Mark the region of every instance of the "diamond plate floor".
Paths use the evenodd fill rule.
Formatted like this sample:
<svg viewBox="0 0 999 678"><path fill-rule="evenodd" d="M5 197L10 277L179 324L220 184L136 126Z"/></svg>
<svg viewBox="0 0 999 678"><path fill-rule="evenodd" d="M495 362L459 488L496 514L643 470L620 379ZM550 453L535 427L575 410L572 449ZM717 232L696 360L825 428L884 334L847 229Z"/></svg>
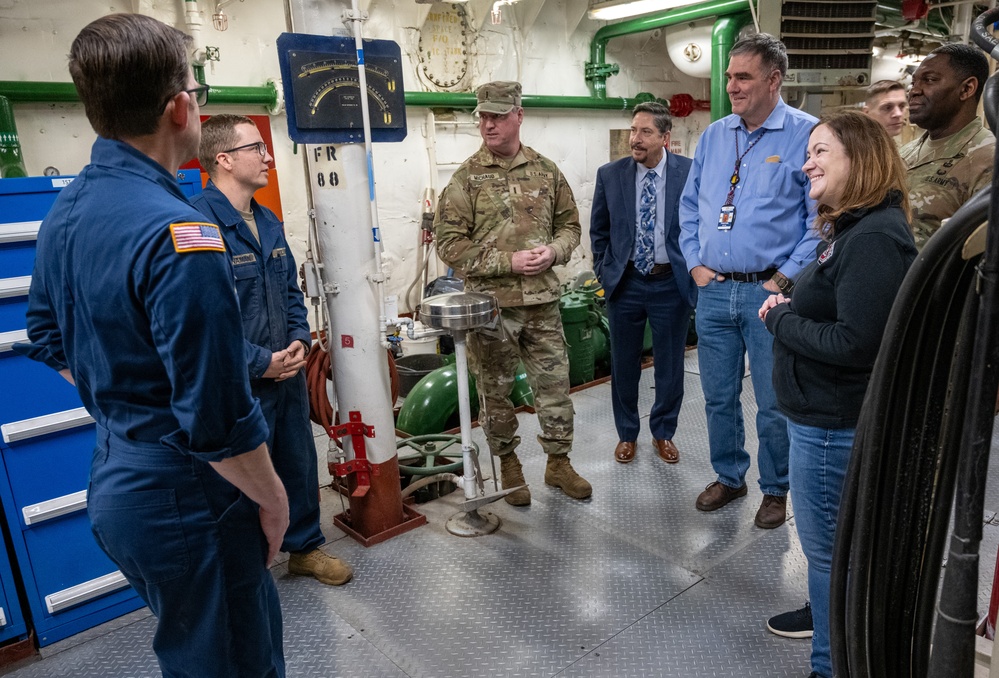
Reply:
<svg viewBox="0 0 999 678"><path fill-rule="evenodd" d="M530 508L514 508L500 501L487 508L503 520L497 534L473 539L454 538L443 529L447 518L458 511L459 492L420 506L429 524L366 550L332 526L331 516L342 511L338 496L324 488L323 523L330 551L347 559L355 568L355 580L341 588L326 587L313 580L289 575L282 562L273 568L285 617L285 650L289 677L357 678L558 676L562 678L697 677L707 676L800 677L808 673L809 640L785 640L767 633L764 621L774 613L797 608L807 599L806 565L791 521L777 530L763 531L751 524L760 498L755 465L749 471L750 494L720 511L706 515L693 509L695 495L714 478L708 458L703 402L694 351L687 356L686 395L675 440L682 456L679 465L665 465L654 455L648 430L641 432L636 462L620 466L611 457L616 442L606 383L572 395L577 413L573 464L594 486L594 497L580 503L543 484L544 458L536 439L538 428L535 416L521 413L521 457L534 499ZM43 649L41 659L8 670L8 675L20 678L59 676L87 678L159 676L151 645L155 619L142 610ZM986 523L982 554L994 554L999 540L999 488L991 483L986 501ZM755 402L748 378L743 392L748 450L755 450ZM986 609L993 571L992 556L984 556L980 602ZM639 406L646 414L653 400L651 369L644 371ZM317 436L322 485L330 485L325 463L326 437ZM472 437L482 446L482 432L476 428Z"/></svg>

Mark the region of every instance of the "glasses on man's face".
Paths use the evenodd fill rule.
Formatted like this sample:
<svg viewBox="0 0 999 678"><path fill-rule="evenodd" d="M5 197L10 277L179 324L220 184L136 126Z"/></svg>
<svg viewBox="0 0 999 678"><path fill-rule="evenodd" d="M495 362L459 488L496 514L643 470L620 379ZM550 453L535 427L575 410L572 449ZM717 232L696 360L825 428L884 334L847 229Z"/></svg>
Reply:
<svg viewBox="0 0 999 678"><path fill-rule="evenodd" d="M206 84L193 88L180 91L192 95L199 106L200 107L207 105L210 86ZM177 94L174 94L166 98L161 107L161 111L165 109L167 105L173 98Z"/></svg>
<svg viewBox="0 0 999 678"><path fill-rule="evenodd" d="M205 84L195 88L184 90L184 92L194 95L194 97L200 108L207 105L210 86Z"/></svg>
<svg viewBox="0 0 999 678"><path fill-rule="evenodd" d="M263 159L267 153L267 146L265 142L262 141L243 145L228 150L220 151L223 153L231 154L242 150L255 149Z"/></svg>

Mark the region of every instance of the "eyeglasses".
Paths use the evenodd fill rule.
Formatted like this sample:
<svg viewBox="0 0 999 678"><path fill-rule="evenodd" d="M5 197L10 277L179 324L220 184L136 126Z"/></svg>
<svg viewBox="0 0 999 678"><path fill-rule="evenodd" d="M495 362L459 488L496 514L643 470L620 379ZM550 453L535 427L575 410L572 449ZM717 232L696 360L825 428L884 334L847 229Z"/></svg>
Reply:
<svg viewBox="0 0 999 678"><path fill-rule="evenodd" d="M254 149L258 152L261 158L265 157L267 153L267 146L265 142L262 141L248 144L225 150L220 152L230 154L241 150Z"/></svg>
<svg viewBox="0 0 999 678"><path fill-rule="evenodd" d="M183 90L185 92L194 95L196 101L200 108L201 107L205 106L208 102L210 86L206 84L191 89Z"/></svg>
<svg viewBox="0 0 999 678"><path fill-rule="evenodd" d="M193 95L200 108L207 105L210 85L204 84L195 88L183 90L181 92ZM161 111L165 109L167 105L173 98L176 94L167 97L164 101L161 107Z"/></svg>

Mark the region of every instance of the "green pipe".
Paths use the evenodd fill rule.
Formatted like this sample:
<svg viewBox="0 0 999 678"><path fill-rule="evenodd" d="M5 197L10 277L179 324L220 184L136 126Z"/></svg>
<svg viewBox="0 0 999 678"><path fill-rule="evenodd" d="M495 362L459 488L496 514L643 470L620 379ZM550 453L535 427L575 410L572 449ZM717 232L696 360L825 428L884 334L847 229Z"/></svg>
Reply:
<svg viewBox="0 0 999 678"><path fill-rule="evenodd" d="M73 83L55 82L0 81L0 96L6 97L13 102L77 102L80 101ZM256 87L212 86L209 93L209 104L260 105L272 110L276 108L278 100L277 88L272 81L265 85Z"/></svg>
<svg viewBox="0 0 999 678"><path fill-rule="evenodd" d="M639 93L635 98L609 98L599 99L587 96L564 96L526 95L522 97L523 108L599 109L614 110L630 110L640 102L655 100L654 96L648 93ZM434 92L405 92L405 102L407 106L420 106L441 108L473 109L476 105L476 95L472 93Z"/></svg>
<svg viewBox="0 0 999 678"><path fill-rule="evenodd" d="M618 66L605 64L606 43L613 38L643 32L677 24L749 11L749 0L712 0L712 1L648 15L622 22L608 25L598 30L591 42L590 51L590 60L586 65L586 79L592 95L598 98L606 98L606 78L618 72Z"/></svg>
<svg viewBox="0 0 999 678"><path fill-rule="evenodd" d="M26 177L27 173L17 131L12 105L6 97L0 96L0 178Z"/></svg>
<svg viewBox="0 0 999 678"><path fill-rule="evenodd" d="M0 96L5 96L14 102L78 102L79 98L73 84L56 82L0 81ZM629 110L640 102L654 100L654 95L641 93L633 98L610 98L599 100L584 96L554 96L528 95L523 97L523 107ZM261 105L273 110L277 104L277 88L270 82L263 86L252 87L212 86L209 93L209 104ZM474 108L476 104L475 93L431 92L405 92L405 105L447 108Z"/></svg>
<svg viewBox="0 0 999 678"><path fill-rule="evenodd" d="M208 104L264 105L269 111L276 111L278 100L277 88L273 82L269 82L265 85L257 87L211 86L209 92Z"/></svg>
<svg viewBox="0 0 999 678"><path fill-rule="evenodd" d="M0 96L4 96L12 102L78 102L79 98L73 83L54 82L4 81L0 81Z"/></svg>
<svg viewBox="0 0 999 678"><path fill-rule="evenodd" d="M749 12L719 17L713 27L712 36L711 93L710 97L711 109L711 120L715 121L731 114L731 103L726 91L727 81L724 75L728 65L729 53L737 38L739 31L752 20Z"/></svg>

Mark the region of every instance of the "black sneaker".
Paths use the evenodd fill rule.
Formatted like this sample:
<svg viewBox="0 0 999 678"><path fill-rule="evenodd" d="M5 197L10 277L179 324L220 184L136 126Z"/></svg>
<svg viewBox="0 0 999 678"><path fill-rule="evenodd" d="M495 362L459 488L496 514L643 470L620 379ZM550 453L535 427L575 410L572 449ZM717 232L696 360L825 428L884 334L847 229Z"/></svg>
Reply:
<svg viewBox="0 0 999 678"><path fill-rule="evenodd" d="M811 638L813 634L813 621L810 603L806 602L804 607L798 610L788 612L771 617L767 623L767 629L776 635L789 638Z"/></svg>

